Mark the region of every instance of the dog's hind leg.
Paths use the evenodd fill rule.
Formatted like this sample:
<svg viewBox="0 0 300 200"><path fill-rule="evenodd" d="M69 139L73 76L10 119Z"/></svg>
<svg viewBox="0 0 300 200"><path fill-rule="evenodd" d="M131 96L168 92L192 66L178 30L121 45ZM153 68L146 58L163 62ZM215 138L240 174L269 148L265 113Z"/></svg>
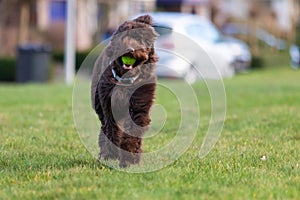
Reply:
<svg viewBox="0 0 300 200"><path fill-rule="evenodd" d="M103 158L105 160L112 159L113 156L111 156L109 145L110 139L109 141L109 137L106 133L105 129L101 128L98 140L99 148L100 146L100 151L98 160L102 159Z"/></svg>

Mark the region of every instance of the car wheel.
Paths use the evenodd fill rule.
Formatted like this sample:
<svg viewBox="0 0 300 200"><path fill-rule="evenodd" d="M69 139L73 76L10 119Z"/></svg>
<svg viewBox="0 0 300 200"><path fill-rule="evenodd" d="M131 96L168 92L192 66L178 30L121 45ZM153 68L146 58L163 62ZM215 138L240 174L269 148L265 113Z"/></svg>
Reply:
<svg viewBox="0 0 300 200"><path fill-rule="evenodd" d="M225 69L225 76L230 78L234 76L236 72L236 64L238 63L234 63L230 64L228 68Z"/></svg>
<svg viewBox="0 0 300 200"><path fill-rule="evenodd" d="M197 72L198 73L193 65L191 65L189 69L185 75L184 78L187 83L192 84L196 82L198 78Z"/></svg>

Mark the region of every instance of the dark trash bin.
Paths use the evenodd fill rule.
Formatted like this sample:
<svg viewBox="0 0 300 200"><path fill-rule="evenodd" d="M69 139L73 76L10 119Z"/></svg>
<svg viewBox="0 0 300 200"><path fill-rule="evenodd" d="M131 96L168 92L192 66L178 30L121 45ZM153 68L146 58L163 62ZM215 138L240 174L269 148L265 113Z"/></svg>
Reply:
<svg viewBox="0 0 300 200"><path fill-rule="evenodd" d="M51 48L49 45L27 44L26 45L22 45L18 46L17 51L17 56L16 77L16 81L21 83L28 82L45 82L48 80L49 70L50 58Z"/></svg>

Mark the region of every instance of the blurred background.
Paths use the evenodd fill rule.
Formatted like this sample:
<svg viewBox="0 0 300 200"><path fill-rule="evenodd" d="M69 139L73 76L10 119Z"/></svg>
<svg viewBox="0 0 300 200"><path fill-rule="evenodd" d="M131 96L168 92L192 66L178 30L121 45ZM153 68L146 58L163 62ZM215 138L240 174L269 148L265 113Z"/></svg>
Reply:
<svg viewBox="0 0 300 200"><path fill-rule="evenodd" d="M74 29L76 33L76 66L77 70L89 51L99 43L110 36L118 25L125 20L141 13L158 11L188 13L201 16L210 20L222 35L238 39L248 45L251 57L250 69L290 66L297 68L299 64L300 28L300 0L253 0L249 1L241 0L76 0L76 25ZM22 77L22 71L19 66L24 64L28 58L27 52L39 54L40 63L49 63L49 67L44 70L47 76L37 81L58 81L63 79L64 67L63 68L64 56L66 23L67 19L67 0L0 0L0 82L26 82L26 77ZM44 76L39 73L39 77Z"/></svg>

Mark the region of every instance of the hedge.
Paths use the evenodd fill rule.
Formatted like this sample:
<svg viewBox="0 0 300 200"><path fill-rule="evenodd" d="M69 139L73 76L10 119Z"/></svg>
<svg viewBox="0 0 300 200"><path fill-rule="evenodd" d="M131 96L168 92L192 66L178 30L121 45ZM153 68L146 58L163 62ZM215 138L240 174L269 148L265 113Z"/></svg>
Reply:
<svg viewBox="0 0 300 200"><path fill-rule="evenodd" d="M0 58L0 81L9 82L15 81L16 61L16 59L14 58Z"/></svg>
<svg viewBox="0 0 300 200"><path fill-rule="evenodd" d="M11 82L15 81L16 67L17 62L17 58L12 57L10 58L0 58L0 81L3 82ZM76 71L78 71L82 63L88 54L89 52L85 51L87 52L76 52ZM53 61L63 63L64 61L64 53L62 52L53 52L51 55L52 62Z"/></svg>
<svg viewBox="0 0 300 200"><path fill-rule="evenodd" d="M78 71L82 63L89 53L89 51L85 51L83 52L76 52L76 64L75 68L77 72ZM64 61L64 53L62 52L54 52L53 51L52 56L53 61L63 63Z"/></svg>

